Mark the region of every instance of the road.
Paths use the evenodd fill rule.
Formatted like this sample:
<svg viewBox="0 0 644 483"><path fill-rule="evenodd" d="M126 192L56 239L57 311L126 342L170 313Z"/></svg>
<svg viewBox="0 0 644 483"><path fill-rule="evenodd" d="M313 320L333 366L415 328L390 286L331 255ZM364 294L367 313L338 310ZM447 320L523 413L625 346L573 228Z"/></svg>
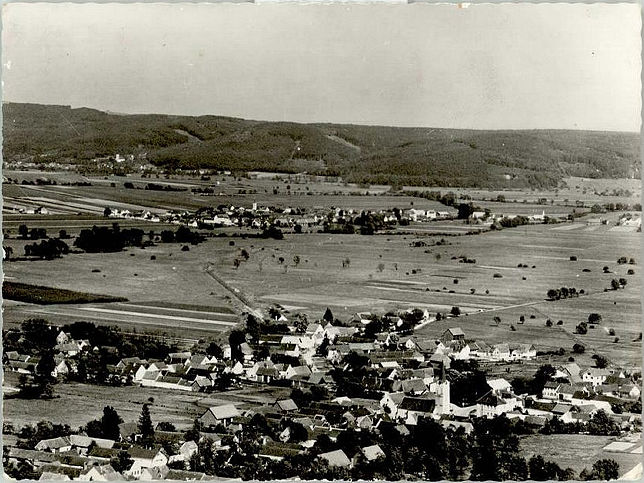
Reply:
<svg viewBox="0 0 644 483"><path fill-rule="evenodd" d="M216 273L214 265L209 261L204 268L205 272L222 287L223 287L228 294L242 307L243 311L247 312L260 319L264 319L264 316L260 309L258 309L252 306L252 302L241 292L239 290L232 287Z"/></svg>

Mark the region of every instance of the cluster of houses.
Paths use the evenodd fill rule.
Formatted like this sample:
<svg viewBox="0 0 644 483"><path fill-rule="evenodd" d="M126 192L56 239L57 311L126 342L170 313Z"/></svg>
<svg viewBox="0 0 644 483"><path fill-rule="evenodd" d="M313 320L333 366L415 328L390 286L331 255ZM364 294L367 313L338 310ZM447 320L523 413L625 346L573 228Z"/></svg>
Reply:
<svg viewBox="0 0 644 483"><path fill-rule="evenodd" d="M431 418L445 427L463 428L467 434L473 430L472 418L505 415L509 418L516 418L537 429L556 417L565 422L587 423L599 410L604 410L626 430L640 417L631 413L615 414L612 409L615 402L634 402L640 398L640 386L618 369L581 368L575 363L561 364L540 394L517 394L510 382L500 377L486 379L490 390L471 405L463 407L452 402L448 374L455 361L476 360L492 363L519 362L537 357L533 344L489 344L468 340L464 331L457 327L448 328L435 340L397 333L395 329L367 336L365 330L373 319L371 314L356 314L351 325L335 325L329 321L292 326L282 314L275 320L290 329L288 333L262 333L256 341L240 343L235 361L230 346L224 345L219 358L190 351L172 353L163 361L144 360L136 357L124 358L108 369L113 375L142 386L196 392L218 391L218 380L226 375L244 387L275 385L323 395L303 403L286 398L267 403L246 401L225 403L226 398L204 399L196 419L201 429L200 438L209 440L217 450L224 450L257 413L281 428L276 437L261 436L258 456L278 461L312 447L319 436L325 433L333 442L345 429L378 430L388 425L403 434L424 418ZM116 441L73 435L40 441L34 449L8 448L8 461L15 464L27 460L47 478L103 481L121 479L156 480L207 480L204 474L188 470L190 458L198 449L195 441L186 441L184 432L156 430L156 446L142 447L137 422L126 422L119 425L120 439ZM366 369L360 383L371 396L353 397L337 394L338 382L333 378L337 371L351 370L348 356L355 353ZM351 468L359 460L373 460L382 456L382 449L376 445L362 448L354 455L335 450L318 455L331 466ZM92 350L87 341L73 340L62 330L57 337L56 351L62 360L82 350ZM11 370L33 371L36 363L29 357L7 352L4 365ZM133 462L119 473L109 462L125 450ZM292 440L292 421L306 429L306 437ZM173 443L171 449L158 443L165 438ZM58 363L57 374L64 374L64 367Z"/></svg>
<svg viewBox="0 0 644 483"><path fill-rule="evenodd" d="M71 359L82 351L89 350L98 350L98 347L92 347L89 341L85 339L81 339L75 340L67 333L61 330L56 337L56 344L54 347L54 368L51 375L56 378L65 376L75 369L75 363ZM41 357L36 355L22 354L16 351L3 352L3 361L4 369L21 374L35 374L37 365L40 361Z"/></svg>
<svg viewBox="0 0 644 483"><path fill-rule="evenodd" d="M154 222L178 224L184 224L192 228L216 228L237 226L264 229L272 225L283 228L294 228L310 229L314 227L321 227L326 223L332 226L349 222L362 214L361 210L350 209L315 207L308 209L289 207L284 208L260 206L255 202L249 207L221 205L217 207L203 208L195 212L180 211L173 211L152 213L145 210L132 211L126 208L110 207L110 217L118 218L139 219ZM456 212L413 209L396 211L392 209L372 211L367 213L379 216L385 224L395 225L402 220L417 222L426 222L453 219Z"/></svg>

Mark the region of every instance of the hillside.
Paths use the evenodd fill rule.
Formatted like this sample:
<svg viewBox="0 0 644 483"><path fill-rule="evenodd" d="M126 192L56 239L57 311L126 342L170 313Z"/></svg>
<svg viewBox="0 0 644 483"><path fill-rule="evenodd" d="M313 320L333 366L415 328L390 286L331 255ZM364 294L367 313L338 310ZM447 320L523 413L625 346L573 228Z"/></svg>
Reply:
<svg viewBox="0 0 644 483"><path fill-rule="evenodd" d="M348 181L370 183L486 187L555 187L564 176L603 177L639 177L639 133L539 130L527 131L490 131L267 122L215 116L121 115L85 108L74 109L64 106L6 103L3 107L4 156L6 160L30 157L44 161L61 160L88 160L98 156L146 152L153 163L178 167L295 172L307 171L316 174L339 175Z"/></svg>

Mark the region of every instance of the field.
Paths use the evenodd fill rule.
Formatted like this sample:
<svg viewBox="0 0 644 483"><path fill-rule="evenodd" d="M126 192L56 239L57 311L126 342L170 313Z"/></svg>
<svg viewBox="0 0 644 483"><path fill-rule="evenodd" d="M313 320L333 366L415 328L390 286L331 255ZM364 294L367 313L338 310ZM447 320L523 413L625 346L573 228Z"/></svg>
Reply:
<svg viewBox="0 0 644 483"><path fill-rule="evenodd" d="M33 424L44 419L57 423L70 424L74 427L85 425L88 421L101 417L104 406L109 405L118 409L118 413L126 422L137 421L144 403L149 403L152 419L155 423L163 421L172 422L179 429L189 429L192 425L195 417L201 415L207 407L220 404L233 403L241 409L247 408L254 404L271 404L287 394L288 389L265 386L252 387L222 392L207 398L202 394L179 391L170 391L158 388L134 386L118 387L97 386L77 383L56 384L55 394L61 397L48 400L32 400L5 398L3 402L3 411L4 419L11 422L17 429L26 424ZM16 374L9 373L3 383L3 390L17 384ZM153 398L153 403L149 402L149 398Z"/></svg>
<svg viewBox="0 0 644 483"><path fill-rule="evenodd" d="M422 336L435 337L451 326L461 326L469 338L486 340L491 343L534 340L539 350L568 349L579 340L589 349L583 360L597 350L627 367L639 365L640 342L632 342L640 332L640 288L639 265L617 265L619 256L634 257L639 264L640 242L639 233L617 231L609 226L591 226L581 223L557 225L534 225L475 235L435 236L423 231L407 234L384 234L372 236L316 234L286 235L285 240L242 239L212 238L184 253L178 244L162 244L145 249L131 248L124 252L108 254L76 254L52 261L13 261L6 264L6 279L128 298L131 305L40 307L18 304L9 306L4 320L10 325L34 314L54 320L91 320L178 333L187 329L200 335L227 330L237 319L229 313L244 311L236 297L239 292L258 309L277 303L293 312L301 311L318 318L327 307L344 320L359 311L385 312L397 308L418 307L445 313L457 305L465 315L427 325L421 331ZM563 286L586 290L581 298L547 302L546 290ZM602 313L604 323L583 336L573 335L574 327L592 312ZM168 300L205 307L213 313L205 315L176 308L159 309ZM629 284L622 290L603 292L613 278L626 278ZM251 256L235 270L233 263L243 247ZM212 266L225 286L205 272L206 266ZM544 327L547 319L564 321L563 326ZM460 263L456 256L477 259L475 264ZM456 234L476 227L455 224ZM615 329L619 342L607 334L609 328ZM498 327L492 322L495 315L502 319ZM418 241L428 244L423 247L410 246ZM629 268L635 269L635 275L626 275ZM435 229L447 232L439 223ZM612 273L602 273L605 265ZM412 225L404 230L427 225ZM227 315L216 307L225 307ZM343 269L342 261L351 262ZM527 320L519 325L521 315ZM446 244L434 245L442 239ZM516 267L525 263L529 268Z"/></svg>
<svg viewBox="0 0 644 483"><path fill-rule="evenodd" d="M561 468L572 468L577 474L585 468L590 470L595 462L600 459L607 458L614 459L620 466L619 473L621 477L641 461L641 453L631 453L634 449L639 447L641 452L641 440L635 437L642 435L633 435L632 442L628 447L628 451L607 451L603 449L618 438L607 436L575 435L557 434L559 435L529 435L521 438L522 455L528 459L535 455L542 455L545 460L556 461Z"/></svg>
<svg viewBox="0 0 644 483"><path fill-rule="evenodd" d="M9 281L5 281L2 286L2 295L4 299L44 305L55 304L71 304L94 303L121 302L128 300L124 298L107 297L106 296L52 288Z"/></svg>

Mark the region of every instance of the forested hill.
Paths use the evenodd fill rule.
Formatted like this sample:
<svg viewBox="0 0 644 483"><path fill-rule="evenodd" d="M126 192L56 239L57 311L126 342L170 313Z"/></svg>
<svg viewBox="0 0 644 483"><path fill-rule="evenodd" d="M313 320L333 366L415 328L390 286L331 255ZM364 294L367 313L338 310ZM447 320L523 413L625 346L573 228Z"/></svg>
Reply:
<svg viewBox="0 0 644 483"><path fill-rule="evenodd" d="M177 167L300 172L343 176L346 181L371 183L487 187L537 187L555 186L564 176L605 177L640 177L639 134L633 133L548 130L492 131L390 127L255 121L215 116L119 115L86 108L72 109L66 106L7 103L3 105L4 123L3 128L5 161L30 156L44 161L67 160L86 160L101 156L147 152L152 163Z"/></svg>

